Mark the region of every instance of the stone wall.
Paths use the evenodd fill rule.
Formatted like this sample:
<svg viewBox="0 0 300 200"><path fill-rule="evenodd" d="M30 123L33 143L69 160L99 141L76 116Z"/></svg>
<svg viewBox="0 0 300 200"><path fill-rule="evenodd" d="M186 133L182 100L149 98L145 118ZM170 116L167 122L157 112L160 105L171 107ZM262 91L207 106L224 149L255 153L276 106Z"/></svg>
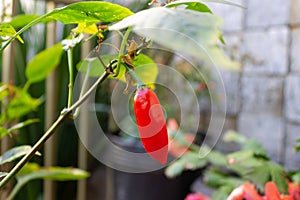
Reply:
<svg viewBox="0 0 300 200"><path fill-rule="evenodd" d="M220 4L210 4L213 11L225 19L224 29L224 37L227 44L226 48L229 55L242 63L242 70L239 72L230 72L226 71L222 73L225 85L227 96L227 117L224 130L229 129L234 129L241 133L258 140L266 147L273 160L283 163L289 169L300 169L300 154L294 153L295 140L300 137L300 11L300 0L287 0L283 1L279 0L236 0L235 2L246 7L246 9Z"/></svg>

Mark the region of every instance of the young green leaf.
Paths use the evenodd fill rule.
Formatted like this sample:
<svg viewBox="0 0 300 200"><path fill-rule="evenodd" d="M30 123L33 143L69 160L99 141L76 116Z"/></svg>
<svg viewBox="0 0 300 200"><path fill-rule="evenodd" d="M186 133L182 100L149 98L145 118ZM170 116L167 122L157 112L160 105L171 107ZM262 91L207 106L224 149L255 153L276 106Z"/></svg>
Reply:
<svg viewBox="0 0 300 200"><path fill-rule="evenodd" d="M172 9L161 7L141 11L131 16L130 16L115 24L109 27L109 30L120 30L128 27L132 27L132 30L141 36L146 37L161 45L170 49L183 52L200 58L215 65L226 68L235 69L239 68L240 64L232 61L228 59L218 46L219 39L221 34L220 27L223 22L222 18L208 13L196 12L189 10Z"/></svg>
<svg viewBox="0 0 300 200"><path fill-rule="evenodd" d="M26 71L26 76L27 78L30 83L35 83L44 80L58 65L60 61L63 51L61 43L59 43L49 48L44 50L38 54L27 64Z"/></svg>
<svg viewBox="0 0 300 200"><path fill-rule="evenodd" d="M0 24L0 36L2 37L13 36L17 33L16 32L13 26L9 24ZM18 34L17 38L21 43L25 43L24 42L20 36Z"/></svg>
<svg viewBox="0 0 300 200"><path fill-rule="evenodd" d="M26 145L22 145L24 146L18 146L11 149L7 151L1 156L0 157L0 165L10 162L11 162L23 156L28 153L31 149L33 147ZM36 153L36 155L41 155L40 153Z"/></svg>

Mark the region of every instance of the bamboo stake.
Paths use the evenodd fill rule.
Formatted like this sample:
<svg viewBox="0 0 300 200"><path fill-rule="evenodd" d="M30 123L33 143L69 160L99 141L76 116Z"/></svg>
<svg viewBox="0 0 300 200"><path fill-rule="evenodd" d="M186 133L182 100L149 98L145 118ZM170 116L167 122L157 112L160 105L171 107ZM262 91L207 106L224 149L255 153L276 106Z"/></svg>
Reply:
<svg viewBox="0 0 300 200"><path fill-rule="evenodd" d="M47 77L46 82L46 95L47 97L45 115L45 128L46 130L52 125L56 118L57 114L57 90L58 74L56 70ZM54 135L45 143L44 156L44 166L51 166L56 165L57 155L57 138L56 134L52 134ZM44 180L44 200L56 200L56 185L54 181ZM46 47L52 47L56 42L56 22L52 22L47 24L47 33ZM52 1L47 2L47 13L55 9L56 4Z"/></svg>

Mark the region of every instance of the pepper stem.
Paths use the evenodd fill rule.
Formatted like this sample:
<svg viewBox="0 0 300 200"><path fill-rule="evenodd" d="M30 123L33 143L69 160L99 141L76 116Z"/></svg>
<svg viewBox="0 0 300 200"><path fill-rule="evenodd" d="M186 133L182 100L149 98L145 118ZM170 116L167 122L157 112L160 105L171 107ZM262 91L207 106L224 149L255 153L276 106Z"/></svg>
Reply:
<svg viewBox="0 0 300 200"><path fill-rule="evenodd" d="M131 77L136 81L137 85L137 89L139 90L145 87L147 85L145 85L134 71L134 70L129 67L128 67L126 63L124 63L124 65L126 68Z"/></svg>

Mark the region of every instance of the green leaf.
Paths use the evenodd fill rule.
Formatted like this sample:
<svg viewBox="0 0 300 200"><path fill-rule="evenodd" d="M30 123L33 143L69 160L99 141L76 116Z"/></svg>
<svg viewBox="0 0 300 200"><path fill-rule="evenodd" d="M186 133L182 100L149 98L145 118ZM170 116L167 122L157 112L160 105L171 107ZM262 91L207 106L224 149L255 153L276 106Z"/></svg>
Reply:
<svg viewBox="0 0 300 200"><path fill-rule="evenodd" d="M243 150L248 150L254 152L255 155L259 157L265 158L267 160L269 159L266 151L261 144L256 141L257 140L247 138L247 137L234 131L230 131L226 132L224 137L224 141L229 142L235 142L240 144Z"/></svg>
<svg viewBox="0 0 300 200"><path fill-rule="evenodd" d="M212 13L212 12L209 8L209 7L202 3L198 2L181 1L176 1L166 5L165 7L171 8L172 7L176 7L182 5L186 5L186 9L192 10L200 12L205 12Z"/></svg>
<svg viewBox="0 0 300 200"><path fill-rule="evenodd" d="M184 155L174 162L168 167L167 168L165 172L166 176L170 178L173 178L179 175L185 170L194 170L199 169L207 165L207 160L199 157L198 153L193 152L189 152L185 154Z"/></svg>
<svg viewBox="0 0 300 200"><path fill-rule="evenodd" d="M288 186L286 180L285 176L285 172L282 166L279 165L275 163L269 162L268 164L269 170L270 168L271 179L276 185L279 191L284 194L287 193Z"/></svg>
<svg viewBox="0 0 300 200"><path fill-rule="evenodd" d="M218 166L227 166L227 157L221 153L217 151L213 151L213 150L206 156L209 158L207 158L211 164Z"/></svg>
<svg viewBox="0 0 300 200"><path fill-rule="evenodd" d="M58 65L61 59L61 58L63 51L61 43L59 43L55 45L47 49L46 49L38 54L27 64L26 71L26 76L29 82L31 83L35 83L44 80Z"/></svg>
<svg viewBox="0 0 300 200"><path fill-rule="evenodd" d="M36 110L36 108L40 105L41 101L38 99L32 98L26 91L21 88L16 87L11 85L7 85L6 92L2 93L11 97L10 101L8 102L8 106L3 109L0 116L0 124L6 122L6 123L11 121L16 120L32 111Z"/></svg>
<svg viewBox="0 0 300 200"><path fill-rule="evenodd" d="M213 193L212 198L214 200L223 200L227 199L227 198L231 192L234 188L234 187L227 185L223 185L225 186L220 186L222 187L218 188L218 190Z"/></svg>
<svg viewBox="0 0 300 200"><path fill-rule="evenodd" d="M52 11L35 19L22 28L21 30L14 34L10 40L4 45L2 47L0 50L1 51L6 48L9 43L16 38L20 38L18 36L32 26L44 22L48 22L56 20L60 21L66 24L74 24L83 23L90 24L100 22L98 21L105 22L115 22L123 19L124 18L133 14L128 8L120 6L120 5L102 1L90 1L88 2L80 2L76 3L63 7L55 9Z"/></svg>
<svg viewBox="0 0 300 200"><path fill-rule="evenodd" d="M75 24L84 22L87 23L96 23L100 21L105 22L114 22L122 20L124 18L129 16L133 14L128 8L120 6L120 5L107 2L97 1L91 1L87 2L80 2L76 3L60 8L53 10L49 15L48 13L47 19L58 20L65 24L70 24L75 23Z"/></svg>
<svg viewBox="0 0 300 200"><path fill-rule="evenodd" d="M25 181L27 182L31 180L38 179L43 179L61 181L78 180L86 178L89 176L89 173L83 170L77 168L65 167L41 167L39 166L35 163L30 163L24 166L24 167L17 176L18 181Z"/></svg>
<svg viewBox="0 0 300 200"><path fill-rule="evenodd" d="M176 0L178 1L174 1L166 5L166 7L174 7L179 5L186 4L186 5L190 3L204 3L202 2L211 3L218 3L230 5L235 6L242 8L244 8L244 7L238 4L233 3L229 1L221 0Z"/></svg>
<svg viewBox="0 0 300 200"><path fill-rule="evenodd" d="M0 178L4 177L9 173L6 172L0 172Z"/></svg>
<svg viewBox="0 0 300 200"><path fill-rule="evenodd" d="M40 121L39 119L28 119L28 120L21 122L17 124L16 124L10 128L9 127L9 132L15 131L31 124L36 123Z"/></svg>
<svg viewBox="0 0 300 200"><path fill-rule="evenodd" d="M14 125L8 129L7 129L3 127L1 127L0 132L0 139L7 135L8 134L12 133L12 132L20 129L31 124L41 121L38 119L29 119L27 120Z"/></svg>
<svg viewBox="0 0 300 200"><path fill-rule="evenodd" d="M265 184L269 181L271 177L270 173L270 169L267 166L267 164L263 164L260 166L255 167L246 174L245 173L245 178L246 178L255 184L259 189L259 190L263 191L264 189Z"/></svg>
<svg viewBox="0 0 300 200"><path fill-rule="evenodd" d="M233 165L243 166L248 168L252 167L259 166L262 164L262 160L260 158L256 158L255 155L255 153L251 150L240 150L242 151L238 151L228 154L227 156L228 160L233 160Z"/></svg>
<svg viewBox="0 0 300 200"><path fill-rule="evenodd" d="M12 87L10 92L13 94L13 98L9 103L7 109L2 112L0 118L0 123L9 122L13 120L15 120L27 114L32 111L36 110L36 109L40 104L42 102L38 99L32 98L26 91L16 87Z"/></svg>
<svg viewBox="0 0 300 200"><path fill-rule="evenodd" d="M23 156L28 153L31 149L33 147L26 145L22 145L24 146L18 146L11 149L7 151L1 156L0 157L0 165L10 162L11 162ZM36 153L36 155L41 155L40 153Z"/></svg>
<svg viewBox="0 0 300 200"><path fill-rule="evenodd" d="M231 130L227 131L224 135L223 140L226 142L233 142L237 143L242 144L246 143L247 139L248 141L247 137L243 136L245 135L240 134L237 132L233 130Z"/></svg>
<svg viewBox="0 0 300 200"><path fill-rule="evenodd" d="M6 97L7 97L9 93L8 88L9 87L8 84L2 84L1 82L0 86L1 84L0 89L0 101L1 101Z"/></svg>
<svg viewBox="0 0 300 200"><path fill-rule="evenodd" d="M295 147L295 151L298 152L300 151L300 139L298 139L296 140L297 144Z"/></svg>
<svg viewBox="0 0 300 200"><path fill-rule="evenodd" d="M165 171L165 175L169 178L174 178L180 175L184 171L185 167L184 168L184 163L177 160L178 161L176 161L167 167Z"/></svg>
<svg viewBox="0 0 300 200"><path fill-rule="evenodd" d="M4 128L6 127L0 126L0 140L2 138L9 133L8 130L9 129Z"/></svg>
<svg viewBox="0 0 300 200"><path fill-rule="evenodd" d="M119 22L109 27L109 30L120 30L129 27L133 27L133 31L142 36L149 38L159 44L170 49L183 52L200 58L208 62L212 62L216 65L221 67L233 69L239 69L240 64L229 60L218 46L219 39L221 34L220 28L223 22L222 18L209 13L196 12L189 10L171 9L169 8L159 7L150 9L144 10L126 18Z"/></svg>
<svg viewBox="0 0 300 200"><path fill-rule="evenodd" d="M9 24L0 24L0 36L2 37L13 36L17 33L16 32L13 26ZM21 43L25 43L24 42L20 36L17 36L17 38Z"/></svg>
<svg viewBox="0 0 300 200"><path fill-rule="evenodd" d="M135 67L135 71L138 76L144 83L149 84L150 82L150 84L154 83L158 74L158 68L157 66L151 58L143 54L139 54L132 62L132 63ZM102 74L104 73L104 69L100 62L97 58L90 58L92 59L87 59L82 61L78 63L76 67L80 72L85 73L87 72L88 67L90 67L89 75L93 77L98 77ZM119 75L116 77L110 76L110 78L115 78L120 80L124 82L126 82L125 77L124 75L126 71L125 66L121 65L120 72L119 70ZM118 55L103 55L101 57L106 66L110 63L111 60L116 59Z"/></svg>
<svg viewBox="0 0 300 200"><path fill-rule="evenodd" d="M17 183L14 187L12 191L7 199L12 200L24 185L28 183L30 181L36 179L44 179L61 181L76 180L86 178L90 175L87 172L79 169L73 168L51 167L47 168L43 168L38 165L39 164L33 163L27 163L21 170L17 175Z"/></svg>
<svg viewBox="0 0 300 200"><path fill-rule="evenodd" d="M16 29L24 27L26 25L32 21L35 20L40 17L40 16L33 14L20 14L22 15L18 15L13 18L9 23L11 25Z"/></svg>
<svg viewBox="0 0 300 200"><path fill-rule="evenodd" d="M185 169L190 170L194 170L199 169L203 167L207 164L207 159L203 158L199 158L199 154L194 152L189 152L185 154L179 159L184 163Z"/></svg>

